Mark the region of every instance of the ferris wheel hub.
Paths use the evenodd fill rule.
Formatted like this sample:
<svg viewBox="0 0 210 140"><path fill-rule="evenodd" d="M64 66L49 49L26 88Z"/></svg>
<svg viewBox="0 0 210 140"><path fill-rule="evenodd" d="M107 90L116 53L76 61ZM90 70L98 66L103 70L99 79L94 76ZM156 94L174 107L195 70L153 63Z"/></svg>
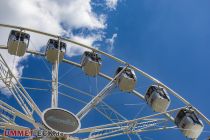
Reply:
<svg viewBox="0 0 210 140"><path fill-rule="evenodd" d="M69 134L73 134L77 132L80 129L81 125L79 118L76 115L69 111L61 108L49 108L45 110L42 115L42 120L45 126L49 129L53 131L59 132L60 133Z"/></svg>

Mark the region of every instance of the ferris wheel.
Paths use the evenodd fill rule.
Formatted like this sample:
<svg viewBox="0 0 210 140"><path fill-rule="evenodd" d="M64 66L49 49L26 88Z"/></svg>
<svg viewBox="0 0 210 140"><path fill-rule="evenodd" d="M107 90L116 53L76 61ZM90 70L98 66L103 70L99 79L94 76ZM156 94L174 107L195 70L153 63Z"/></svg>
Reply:
<svg viewBox="0 0 210 140"><path fill-rule="evenodd" d="M64 37L28 28L3 24L0 24L1 29L6 28L10 30L7 43L0 45L0 82L2 86L1 91L6 88L11 94L13 99L19 107L15 109L11 102L4 101L1 97L0 104L0 129L4 130L7 129L31 129L31 127L38 130L50 130L65 134L70 139L75 140L79 139L90 140L111 139L122 135L126 139L132 139L130 135L135 135L137 139L141 139L141 134L154 131L165 131L169 129L175 129L183 134L187 138L195 140L200 136L204 128L204 124L209 125L210 123L207 117L194 106L180 95L170 88L161 82L140 69L116 57L105 52ZM13 73L12 69L7 63L7 58L2 57L6 50L13 58L22 57L28 54L32 54L34 58L39 57L50 73L49 79L33 76L32 71L30 76L18 76ZM123 115L120 110L127 110L122 107L117 109L107 103L108 97L114 94L115 89L120 92L120 96L127 95L142 102L151 110L150 114L146 114L142 116L134 116L127 111L128 118ZM82 72L84 77L88 77L88 84L74 82L78 87L74 87L63 82L59 79L60 75L70 81L74 78L79 78L76 74L69 78L65 75L73 70ZM30 50L29 45L33 39L30 35L30 33L36 34L42 36L49 37L42 50ZM30 84L34 82L47 83L47 89L50 93L47 98L42 95L34 99L36 95L32 95L31 90L46 90L39 87L27 87L23 85L30 80ZM69 44L73 44L86 49L81 57L74 60L66 56L67 49ZM88 115L94 110L106 119L105 123L93 123L85 124L83 120L88 119ZM83 107L78 110L73 111L61 106L63 97L66 100L73 100ZM91 94L82 89L83 86L90 86L94 83L89 78L95 79L97 85L99 80L103 80L103 85L95 90L96 94ZM142 84L140 76L150 81L150 85L146 87L146 90L141 90L137 88L138 83ZM71 94L63 93L61 88L65 88L78 93L78 96L72 98ZM64 69L62 73L59 70L63 64L73 67L71 70ZM183 106L173 106L173 98L182 102ZM116 66L116 69L110 68L108 64L113 62ZM28 125L18 124L18 119L20 119ZM43 105L45 101L50 102L50 106ZM113 100L117 104L116 100L120 102L121 98ZM41 104L37 104L37 100L42 100ZM104 63L104 59L109 60L109 63ZM45 137L45 139L54 139L49 137ZM71 103L77 110L79 107L75 106ZM85 96L84 101L80 98ZM45 65L52 65L50 68ZM1 137L7 137L2 135Z"/></svg>

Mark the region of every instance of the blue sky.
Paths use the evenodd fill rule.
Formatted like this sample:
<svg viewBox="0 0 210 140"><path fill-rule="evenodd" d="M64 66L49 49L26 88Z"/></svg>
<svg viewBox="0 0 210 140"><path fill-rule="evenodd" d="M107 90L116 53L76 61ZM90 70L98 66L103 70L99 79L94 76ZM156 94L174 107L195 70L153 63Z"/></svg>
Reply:
<svg viewBox="0 0 210 140"><path fill-rule="evenodd" d="M75 28L71 28L70 32L74 34L73 39L77 35L89 36L93 32L95 36L100 35L101 39L96 39L90 44L95 46L102 50L110 53L128 62L152 75L176 91L204 113L210 119L210 112L208 108L210 96L209 92L210 90L209 82L210 76L209 72L210 70L209 56L210 52L210 21L209 10L210 1L206 0L201 1L191 0L179 0L175 1L167 0L120 0L115 10L105 7L98 1L93 1L92 6L92 12L98 15L102 14L106 14L106 22L101 24L108 26L105 28L94 25L95 29L90 29L89 27ZM125 104L137 104L142 103L142 101L128 94L122 93L118 89L114 89L113 94L108 96L105 101L129 119L146 115L153 113L149 107L139 106L125 106ZM61 63L60 68L61 77L66 70L71 70L61 81L88 92L95 95L97 91L95 78L88 77L79 69ZM50 79L51 76L42 60L30 56L20 64L28 67L24 67L22 76L31 76ZM168 130L161 132L150 132L140 134L143 140L151 139L156 140L168 140L187 139L177 130ZM50 106L50 96L49 92L35 91L28 91L40 108L43 110ZM82 126L90 126L108 123L109 121L93 110L82 122ZM68 109L76 114L84 105L61 96L59 98L59 106ZM116 68L120 65L105 57L102 56L103 62L102 71L113 77ZM138 79L137 90L145 93L146 88L152 83L138 74ZM88 101L91 99L68 89L61 87L60 91L66 93L83 100ZM23 80L22 83L24 86L49 88L50 85ZM110 52L110 47L106 40L111 38L114 34L118 34L114 41L114 49ZM200 136L199 140L208 139L210 127L205 124L205 132ZM12 97L6 97L1 94L2 99L7 102L18 108ZM183 105L171 95L172 101L170 109ZM98 91L109 81L98 78ZM79 63L81 55L75 55L70 57L65 57ZM115 139L127 139L126 136L112 138ZM144 107L144 109L136 116L139 111ZM132 136L133 140L137 139L136 136ZM15 24L15 22L8 22L11 24ZM69 24L64 21L67 25L69 29ZM50 64L46 62L50 69Z"/></svg>

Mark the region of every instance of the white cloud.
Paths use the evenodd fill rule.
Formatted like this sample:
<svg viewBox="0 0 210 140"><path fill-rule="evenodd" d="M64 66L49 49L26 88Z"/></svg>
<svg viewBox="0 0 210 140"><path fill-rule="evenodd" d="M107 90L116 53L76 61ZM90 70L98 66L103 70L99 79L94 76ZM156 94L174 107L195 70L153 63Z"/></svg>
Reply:
<svg viewBox="0 0 210 140"><path fill-rule="evenodd" d="M0 22L3 23L22 26L32 28L43 31L55 34L59 34L68 33L72 31L73 29L77 29L86 28L90 30L101 30L106 28L106 24L105 22L106 16L102 14L100 16L92 11L91 0L58 0L60 1L52 0L19 0L18 2L15 0L8 0L6 1L0 1ZM34 42L38 43L37 47L44 45L43 38L38 37L34 33L31 38ZM60 23L65 23L67 30L64 30ZM95 35L98 36L98 34ZM85 38L88 39L90 38ZM91 45L93 44L88 44Z"/></svg>
<svg viewBox="0 0 210 140"><path fill-rule="evenodd" d="M18 77L22 75L22 71L24 67L21 64L20 66L20 62L26 59L27 59L28 55L25 55L22 57L21 58L16 56L12 56L8 54L7 50L1 50L1 54L4 59L7 63L7 64L12 72L16 77ZM6 88L2 88L1 91L3 94L7 95L11 95L10 91ZM1 80L0 83L0 87L5 87L4 83ZM14 79L13 82L15 82Z"/></svg>
<svg viewBox="0 0 210 140"><path fill-rule="evenodd" d="M87 36L81 35L78 36L76 35L72 37L72 39L83 44L85 44L89 46L90 46L97 40L102 40L102 36L100 35L91 35ZM76 45L71 44L70 47L67 48L67 53L69 56L73 56L77 54L81 54L85 51L89 49L80 49L80 47ZM73 50L75 51L72 51Z"/></svg>
<svg viewBox="0 0 210 140"><path fill-rule="evenodd" d="M120 0L106 0L106 3L107 7L113 10L115 10L119 1Z"/></svg>
<svg viewBox="0 0 210 140"><path fill-rule="evenodd" d="M104 36L104 31L107 26L106 19L107 17L105 13L101 14L98 14L93 11L92 6L91 0L18 0L4 0L0 2L0 23L21 26L55 34L68 36L72 39L91 46L97 41L102 40ZM20 65L20 62L27 58L28 54L23 57L15 57L8 54L6 50L0 50L0 52L6 60L13 72L17 76L21 76L24 67ZM40 50L47 42L49 38L45 36L39 35L34 33L30 33L31 39L29 49L36 50ZM67 56L72 56L80 54L87 50L81 47L76 46L72 44L68 44L67 51ZM0 28L0 34L1 38L0 41L0 45L6 45L10 29ZM111 9L115 9L119 0L106 0L106 6ZM108 50L111 52L113 49L113 45L117 34L113 34L112 38L105 40L109 45ZM91 34L85 34L81 33L77 34L73 33L73 30L83 29L91 31ZM2 84L0 82L0 87Z"/></svg>
<svg viewBox="0 0 210 140"><path fill-rule="evenodd" d="M18 0L20 1L12 0L4 0L0 2L0 23L2 23L20 26L31 28L42 31L60 35L64 34L68 34L72 39L76 40L88 45L93 45L94 41L101 40L102 34L98 31L102 30L103 31L106 27L106 14L98 14L93 11L91 4L91 0L29 0ZM23 57L15 57L15 61L12 61L11 56L6 51L0 50L10 67L15 67L13 72L17 75L22 75L22 71L23 67L19 66L19 65L22 60L27 58L27 55ZM42 36L32 33L30 33L31 37L31 40L29 48L39 50L47 43L48 37ZM87 49L70 45L67 50L67 55L71 56L80 54ZM1 28L0 33L1 38L0 45L6 45L7 39L10 30ZM76 30L79 29L84 29L96 31L90 35L78 34L73 34L71 30ZM61 23L65 24L65 30L61 24Z"/></svg>
<svg viewBox="0 0 210 140"><path fill-rule="evenodd" d="M62 10L60 11L60 15L61 19L60 20L65 22L69 24L71 27L76 28L83 28L85 27L91 29L102 29L106 27L105 22L105 17L102 13L102 15L98 15L92 11L91 2L91 0L71 0L66 3L66 4L61 6ZM59 2L60 4L60 1Z"/></svg>
<svg viewBox="0 0 210 140"><path fill-rule="evenodd" d="M117 37L117 33L114 33L111 38L106 39L106 43L108 44L108 48L107 49L109 53L113 53L112 52L114 48L114 44Z"/></svg>

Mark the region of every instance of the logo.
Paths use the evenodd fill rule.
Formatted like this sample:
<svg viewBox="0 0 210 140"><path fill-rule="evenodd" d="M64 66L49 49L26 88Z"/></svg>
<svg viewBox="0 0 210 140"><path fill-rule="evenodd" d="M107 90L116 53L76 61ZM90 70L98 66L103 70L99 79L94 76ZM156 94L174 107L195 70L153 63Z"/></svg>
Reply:
<svg viewBox="0 0 210 140"><path fill-rule="evenodd" d="M23 129L21 130L4 130L3 136L4 134L4 136L15 137L51 137L66 136L62 133L61 133L49 130L39 130L33 129L35 130L27 129Z"/></svg>
<svg viewBox="0 0 210 140"><path fill-rule="evenodd" d="M27 137L32 136L32 130L28 129L24 129L26 130L5 130L4 132L4 136L17 137Z"/></svg>

